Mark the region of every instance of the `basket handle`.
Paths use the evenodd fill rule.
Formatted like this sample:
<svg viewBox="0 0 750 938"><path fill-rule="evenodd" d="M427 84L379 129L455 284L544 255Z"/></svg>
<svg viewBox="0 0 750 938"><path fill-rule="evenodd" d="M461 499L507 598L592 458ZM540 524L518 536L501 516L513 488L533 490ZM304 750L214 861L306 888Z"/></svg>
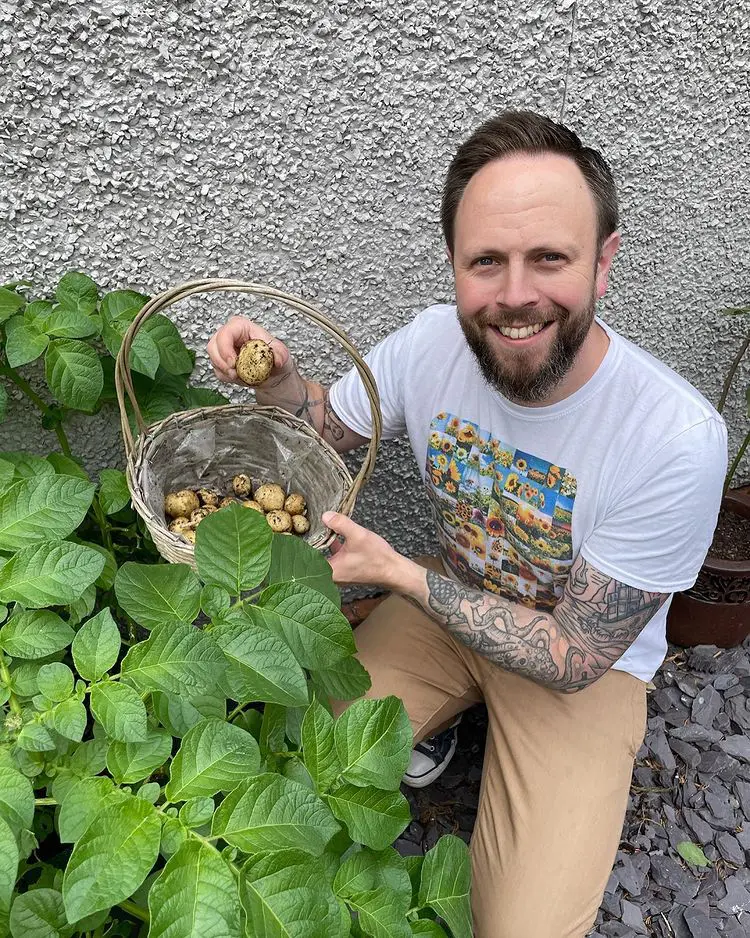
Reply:
<svg viewBox="0 0 750 938"><path fill-rule="evenodd" d="M128 459L132 458L135 446L127 415L125 403L126 394L132 406L139 433L145 433L146 426L136 398L129 361L133 342L140 328L149 317L190 296L217 291L249 293L280 302L299 312L335 339L351 357L361 378L370 403L372 419L372 434L360 469L342 503L342 513L350 513L359 492L374 470L375 460L382 433L382 420L378 390L372 372L344 332L318 308L298 297L261 284L229 279L205 279L189 282L167 290L150 299L137 314L124 336L115 364L115 384L125 451Z"/></svg>

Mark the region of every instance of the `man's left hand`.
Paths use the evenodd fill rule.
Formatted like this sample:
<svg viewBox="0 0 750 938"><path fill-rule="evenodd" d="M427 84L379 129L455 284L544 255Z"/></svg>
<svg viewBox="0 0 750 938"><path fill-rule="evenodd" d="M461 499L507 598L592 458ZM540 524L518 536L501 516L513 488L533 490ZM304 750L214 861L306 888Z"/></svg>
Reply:
<svg viewBox="0 0 750 938"><path fill-rule="evenodd" d="M339 541L332 545L332 554L328 559L332 569L334 582L341 584L353 583L375 585L391 589L400 581L399 572L404 564L409 565L409 561L393 549L383 538L359 525L343 514L332 512L327 512L322 515L322 522L343 539L343 543Z"/></svg>

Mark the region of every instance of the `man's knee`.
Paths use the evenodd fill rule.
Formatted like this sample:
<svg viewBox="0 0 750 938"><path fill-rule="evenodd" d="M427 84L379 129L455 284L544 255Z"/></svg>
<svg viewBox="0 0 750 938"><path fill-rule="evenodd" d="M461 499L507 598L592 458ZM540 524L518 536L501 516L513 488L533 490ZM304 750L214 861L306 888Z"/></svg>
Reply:
<svg viewBox="0 0 750 938"><path fill-rule="evenodd" d="M472 890L472 904L475 938L585 938L594 923L599 903L594 899L583 908L573 908L550 897L518 891L511 894L507 891L493 890L491 880L486 887L490 894L485 896L474 883Z"/></svg>

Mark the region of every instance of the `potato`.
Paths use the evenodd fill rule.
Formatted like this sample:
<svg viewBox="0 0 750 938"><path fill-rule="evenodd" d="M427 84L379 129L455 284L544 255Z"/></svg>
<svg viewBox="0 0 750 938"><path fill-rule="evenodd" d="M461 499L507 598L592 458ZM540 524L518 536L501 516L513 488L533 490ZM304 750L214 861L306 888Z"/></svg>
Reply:
<svg viewBox="0 0 750 938"><path fill-rule="evenodd" d="M258 487L255 492L255 500L265 512L276 511L283 509L286 497L283 489L280 485L272 483L265 483Z"/></svg>
<svg viewBox="0 0 750 938"><path fill-rule="evenodd" d="M219 503L218 508L223 508L228 506L228 505L241 503L236 497L230 496L221 499Z"/></svg>
<svg viewBox="0 0 750 938"><path fill-rule="evenodd" d="M197 494L201 502L202 506L217 506L220 498L220 495L215 490L206 488L201 488L197 490Z"/></svg>
<svg viewBox="0 0 750 938"><path fill-rule="evenodd" d="M164 501L164 509L166 514L173 518L184 517L189 518L193 511L200 507L197 495L192 491L188 489L178 491L167 494Z"/></svg>
<svg viewBox="0 0 750 938"><path fill-rule="evenodd" d="M196 533L194 528L190 528L181 532L181 536L191 544L195 544L196 540Z"/></svg>
<svg viewBox="0 0 750 938"><path fill-rule="evenodd" d="M292 526L292 519L288 512L281 510L271 510L266 516L267 522L274 532L280 533L289 532Z"/></svg>
<svg viewBox="0 0 750 938"><path fill-rule="evenodd" d="M306 500L300 493L292 493L285 499L284 508L291 516L303 514L306 508Z"/></svg>
<svg viewBox="0 0 750 938"><path fill-rule="evenodd" d="M308 532L310 528L310 523L307 517L299 514L291 517L292 528L295 534L304 534Z"/></svg>
<svg viewBox="0 0 750 938"><path fill-rule="evenodd" d="M208 506L206 507L199 508L192 513L190 517L191 523L196 527L204 518L217 509Z"/></svg>
<svg viewBox="0 0 750 938"><path fill-rule="evenodd" d="M274 363L273 352L268 344L261 340L250 340L242 346L238 355L235 366L238 377L246 384L254 387L263 384L269 376L273 368Z"/></svg>
<svg viewBox="0 0 750 938"><path fill-rule="evenodd" d="M239 474L234 477L232 481L232 487L234 492L238 497L249 498L251 494L251 480L246 474Z"/></svg>
<svg viewBox="0 0 750 938"><path fill-rule="evenodd" d="M241 503L243 507L253 509L263 514L264 514L263 509L258 502L250 499L242 499Z"/></svg>
<svg viewBox="0 0 750 938"><path fill-rule="evenodd" d="M179 517L168 524L168 530L173 533L179 534L186 530L191 529L192 523L190 519L182 517Z"/></svg>

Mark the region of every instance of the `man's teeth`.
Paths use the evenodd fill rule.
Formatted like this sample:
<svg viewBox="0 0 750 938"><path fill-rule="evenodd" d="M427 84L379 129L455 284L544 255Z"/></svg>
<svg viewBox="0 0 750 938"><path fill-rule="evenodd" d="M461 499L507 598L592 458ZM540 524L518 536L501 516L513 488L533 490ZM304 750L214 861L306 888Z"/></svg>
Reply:
<svg viewBox="0 0 750 938"><path fill-rule="evenodd" d="M521 339L529 337L536 334L544 327L545 323L538 323L532 326L526 326L521 328L511 327L498 327L499 331L505 336L514 339Z"/></svg>

